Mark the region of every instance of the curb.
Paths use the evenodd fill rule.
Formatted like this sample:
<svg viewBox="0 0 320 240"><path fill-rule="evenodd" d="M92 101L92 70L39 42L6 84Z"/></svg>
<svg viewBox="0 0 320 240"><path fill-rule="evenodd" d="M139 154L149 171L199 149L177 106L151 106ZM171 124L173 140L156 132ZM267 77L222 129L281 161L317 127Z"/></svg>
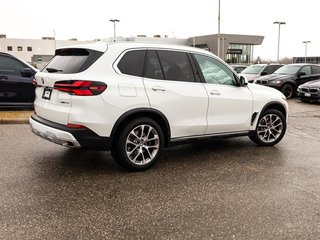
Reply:
<svg viewBox="0 0 320 240"><path fill-rule="evenodd" d="M30 116L33 114L33 111L0 111L0 124L29 124L29 120Z"/></svg>
<svg viewBox="0 0 320 240"><path fill-rule="evenodd" d="M2 119L0 120L0 124L29 124L29 118L27 119Z"/></svg>

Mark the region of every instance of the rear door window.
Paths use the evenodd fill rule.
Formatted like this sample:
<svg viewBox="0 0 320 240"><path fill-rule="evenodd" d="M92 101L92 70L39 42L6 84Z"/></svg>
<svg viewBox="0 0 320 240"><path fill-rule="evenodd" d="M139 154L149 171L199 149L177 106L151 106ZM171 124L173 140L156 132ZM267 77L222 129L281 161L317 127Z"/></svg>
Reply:
<svg viewBox="0 0 320 240"><path fill-rule="evenodd" d="M83 49L57 49L55 55L52 59L42 71L44 72L65 74L78 73L83 71L89 68L103 53L98 51Z"/></svg>
<svg viewBox="0 0 320 240"><path fill-rule="evenodd" d="M179 81L190 82L195 82L194 76L193 73L189 59L187 53L183 52L171 51L164 50L161 50L157 51L163 71L165 80Z"/></svg>
<svg viewBox="0 0 320 240"><path fill-rule="evenodd" d="M312 74L320 74L320 66L312 66Z"/></svg>
<svg viewBox="0 0 320 240"><path fill-rule="evenodd" d="M266 73L264 74L268 74L266 75L271 74L275 71L274 66L270 65L272 66L268 65L270 66L266 66L264 70L262 71Z"/></svg>
<svg viewBox="0 0 320 240"><path fill-rule="evenodd" d="M159 60L157 54L155 50L149 50L147 54L145 69L145 77L148 78L163 80L164 78Z"/></svg>

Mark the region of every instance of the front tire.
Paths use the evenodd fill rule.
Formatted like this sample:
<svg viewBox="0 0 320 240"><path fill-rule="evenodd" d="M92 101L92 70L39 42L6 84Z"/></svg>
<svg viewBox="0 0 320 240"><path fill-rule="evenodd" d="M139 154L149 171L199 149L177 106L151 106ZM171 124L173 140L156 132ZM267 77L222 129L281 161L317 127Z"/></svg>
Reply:
<svg viewBox="0 0 320 240"><path fill-rule="evenodd" d="M281 92L284 94L287 99L289 99L293 97L294 95L294 89L292 85L290 84L284 84L281 88Z"/></svg>
<svg viewBox="0 0 320 240"><path fill-rule="evenodd" d="M130 122L121 130L118 138L112 151L112 155L119 164L124 167L131 171L141 171L149 169L156 162L163 150L164 141L164 137L163 132L161 128L154 120L147 118L139 118Z"/></svg>
<svg viewBox="0 0 320 240"><path fill-rule="evenodd" d="M272 109L271 109L264 111L259 118L256 128L256 129L253 134L248 137L252 140L252 141L258 145L265 146L271 146L277 144L283 137L286 131L286 121L284 116L280 111Z"/></svg>

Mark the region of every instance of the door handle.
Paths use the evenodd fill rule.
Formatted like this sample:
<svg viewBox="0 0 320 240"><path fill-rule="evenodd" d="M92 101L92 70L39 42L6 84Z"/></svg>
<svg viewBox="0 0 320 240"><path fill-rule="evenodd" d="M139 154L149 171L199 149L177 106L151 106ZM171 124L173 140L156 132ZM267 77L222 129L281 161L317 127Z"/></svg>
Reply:
<svg viewBox="0 0 320 240"><path fill-rule="evenodd" d="M155 86L151 88L153 89L151 90L156 91L163 91L164 93L165 89L163 87L159 86Z"/></svg>
<svg viewBox="0 0 320 240"><path fill-rule="evenodd" d="M212 95L220 95L220 92L217 90L211 90L210 93Z"/></svg>

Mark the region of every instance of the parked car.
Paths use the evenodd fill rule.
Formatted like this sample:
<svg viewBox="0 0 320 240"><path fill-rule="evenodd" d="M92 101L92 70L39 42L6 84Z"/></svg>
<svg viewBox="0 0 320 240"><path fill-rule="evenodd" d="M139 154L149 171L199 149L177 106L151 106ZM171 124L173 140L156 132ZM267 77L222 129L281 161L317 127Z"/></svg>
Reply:
<svg viewBox="0 0 320 240"><path fill-rule="evenodd" d="M250 83L254 82L254 80L261 76L268 75L273 73L278 69L284 65L282 64L255 64L249 66L240 73L240 77L241 76L245 77L248 81Z"/></svg>
<svg viewBox="0 0 320 240"><path fill-rule="evenodd" d="M306 83L299 86L297 90L297 98L304 102L319 102L320 100L320 80L314 80L316 81L311 81Z"/></svg>
<svg viewBox="0 0 320 240"><path fill-rule="evenodd" d="M243 70L247 68L247 66L245 65L234 64L230 64L230 65L237 73L241 73Z"/></svg>
<svg viewBox="0 0 320 240"><path fill-rule="evenodd" d="M292 98L297 90L298 86L304 83L320 78L320 66L313 64L289 64L280 68L273 74L266 76L261 77L255 80L255 83L275 88L281 91L285 95L287 99Z"/></svg>
<svg viewBox="0 0 320 240"><path fill-rule="evenodd" d="M124 167L136 171L148 169L156 162L164 148L180 142L218 137L247 136L256 144L270 146L279 142L285 134L288 106L283 94L271 88L252 84L248 85L245 78L241 78L226 64L210 52L196 48L171 45L136 43L106 43L59 48L53 58L43 70L36 74L36 88L35 113L30 119L32 131L37 135L58 144L69 147L103 150L110 150L114 158Z"/></svg>
<svg viewBox="0 0 320 240"><path fill-rule="evenodd" d="M21 107L32 106L35 99L35 90L32 81L37 70L33 67L27 63L9 54L0 52L0 107Z"/></svg>

